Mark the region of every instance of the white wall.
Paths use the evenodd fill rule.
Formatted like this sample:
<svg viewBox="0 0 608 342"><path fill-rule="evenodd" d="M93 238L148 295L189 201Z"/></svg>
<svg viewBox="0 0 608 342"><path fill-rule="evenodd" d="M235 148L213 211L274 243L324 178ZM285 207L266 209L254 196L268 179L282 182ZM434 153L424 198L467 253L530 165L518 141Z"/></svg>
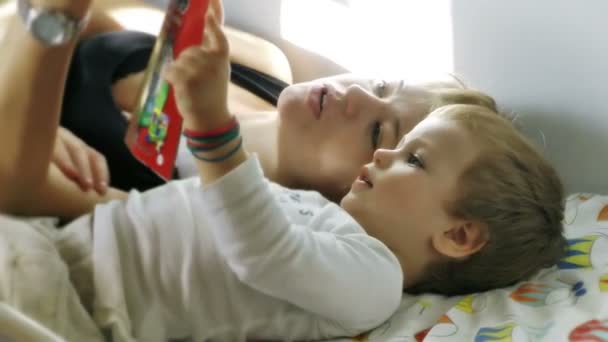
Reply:
<svg viewBox="0 0 608 342"><path fill-rule="evenodd" d="M341 72L345 72L346 70L328 59L299 47L282 38L280 32L280 17L282 0L223 0L225 10L226 24L263 37L273 42L283 50L290 62L292 69L294 81L303 81Z"/></svg>
<svg viewBox="0 0 608 342"><path fill-rule="evenodd" d="M557 167L564 180L567 191L608 192L608 19L608 0L452 0L454 51L454 68L469 84L493 95L504 109L512 110L520 114L520 122L534 140L541 141L539 129L545 134L545 154ZM228 23L270 39L283 48L292 63L296 81L341 71L339 67L280 38L280 16L281 0L224 0Z"/></svg>
<svg viewBox="0 0 608 342"><path fill-rule="evenodd" d="M526 130L538 137L538 128L546 135L546 155L557 167L563 177L568 191L608 192L608 19L608 1L602 0L520 0L498 1L476 0L452 0L454 32L454 59L455 71L463 76L471 84L495 96L500 104L521 114Z"/></svg>

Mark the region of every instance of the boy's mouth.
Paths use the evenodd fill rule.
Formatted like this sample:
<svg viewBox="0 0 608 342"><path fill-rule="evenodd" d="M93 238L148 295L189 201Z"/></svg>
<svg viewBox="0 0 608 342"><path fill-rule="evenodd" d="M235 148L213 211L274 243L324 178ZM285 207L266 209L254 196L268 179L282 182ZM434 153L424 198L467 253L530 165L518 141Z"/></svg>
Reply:
<svg viewBox="0 0 608 342"><path fill-rule="evenodd" d="M370 180L364 177L360 177L360 180L364 182L371 188L373 188L373 185Z"/></svg>
<svg viewBox="0 0 608 342"><path fill-rule="evenodd" d="M367 167L363 167L362 171L358 178L358 180L365 183L371 188L373 188L373 184L371 180L370 181L369 173Z"/></svg>
<svg viewBox="0 0 608 342"><path fill-rule="evenodd" d="M321 91L319 102L320 107L320 111L322 112L325 106L327 99L327 95L328 91L326 86L324 86Z"/></svg>

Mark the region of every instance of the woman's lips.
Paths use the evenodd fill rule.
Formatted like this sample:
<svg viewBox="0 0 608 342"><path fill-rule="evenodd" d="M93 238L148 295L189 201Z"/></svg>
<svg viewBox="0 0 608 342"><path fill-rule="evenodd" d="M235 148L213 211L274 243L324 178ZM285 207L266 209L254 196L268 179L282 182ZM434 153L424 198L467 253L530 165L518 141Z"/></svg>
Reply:
<svg viewBox="0 0 608 342"><path fill-rule="evenodd" d="M318 121L321 117L321 113L322 111L321 107L321 103L323 95L327 93L327 89L326 85L316 85L311 87L308 97L307 102L314 116Z"/></svg>
<svg viewBox="0 0 608 342"><path fill-rule="evenodd" d="M318 85L312 86L308 95L308 105L312 111L315 119L319 120L324 110L328 107L335 97L336 95L334 88L329 85L325 84Z"/></svg>

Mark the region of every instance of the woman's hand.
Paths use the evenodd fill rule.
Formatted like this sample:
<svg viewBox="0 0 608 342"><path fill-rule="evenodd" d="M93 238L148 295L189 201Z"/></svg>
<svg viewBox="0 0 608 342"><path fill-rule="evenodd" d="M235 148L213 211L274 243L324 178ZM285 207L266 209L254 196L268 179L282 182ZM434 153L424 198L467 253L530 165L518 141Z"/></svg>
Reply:
<svg viewBox="0 0 608 342"><path fill-rule="evenodd" d="M89 146L65 128L59 126L52 156L52 163L58 167L66 177L77 183L82 190L86 192L93 189L101 195L105 194L108 189L109 179L109 174L107 162L104 156Z"/></svg>
<svg viewBox="0 0 608 342"><path fill-rule="evenodd" d="M217 0L211 0L207 14L202 45L191 47L182 51L178 58L164 72L164 78L174 87L177 105L184 122L185 127L193 130L202 131L211 130L226 124L231 118L227 108L227 91L230 71L229 56L229 46L228 41L222 29L221 24L223 13L221 1Z"/></svg>

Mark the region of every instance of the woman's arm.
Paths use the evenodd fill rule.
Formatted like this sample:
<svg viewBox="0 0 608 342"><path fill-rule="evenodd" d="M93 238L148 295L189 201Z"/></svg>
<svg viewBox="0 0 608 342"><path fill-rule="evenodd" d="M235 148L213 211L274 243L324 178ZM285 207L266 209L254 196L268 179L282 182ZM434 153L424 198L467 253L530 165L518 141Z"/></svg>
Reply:
<svg viewBox="0 0 608 342"><path fill-rule="evenodd" d="M27 207L30 201L37 196L38 190L44 186L49 168L51 156L57 130L64 85L71 55L74 49L75 41L62 46L48 47L35 40L25 28L21 20L15 16L10 21L0 43L3 49L0 67L0 117L2 121L0 128L0 140L3 151L0 161L0 210L17 212ZM67 0L63 2L55 2L55 7L75 17L83 17L89 9L92 0ZM44 1L39 1L38 5L44 5Z"/></svg>
<svg viewBox="0 0 608 342"><path fill-rule="evenodd" d="M78 184L65 176L56 165L51 164L44 180L39 187L32 191L31 195L27 196L27 201L21 205L12 208L11 214L30 216L56 216L66 220L72 219L87 213L92 212L97 204L116 199L122 199L127 197L127 193L113 188L109 189L102 195L95 191L91 190L86 192L81 189Z"/></svg>
<svg viewBox="0 0 608 342"><path fill-rule="evenodd" d="M124 193L111 189L104 196L92 191L84 192L55 166L50 164L51 154L54 148L64 84L68 66L75 42L59 47L45 47L31 37L24 27L20 18L11 17L7 27L10 34L2 37L3 55L0 65L0 106L0 115L3 123L0 127L0 140L3 150L0 160L0 210L20 215L49 215L72 218L91 211L96 203L124 197ZM84 15L91 1L73 0L66 5L65 10L76 15Z"/></svg>

